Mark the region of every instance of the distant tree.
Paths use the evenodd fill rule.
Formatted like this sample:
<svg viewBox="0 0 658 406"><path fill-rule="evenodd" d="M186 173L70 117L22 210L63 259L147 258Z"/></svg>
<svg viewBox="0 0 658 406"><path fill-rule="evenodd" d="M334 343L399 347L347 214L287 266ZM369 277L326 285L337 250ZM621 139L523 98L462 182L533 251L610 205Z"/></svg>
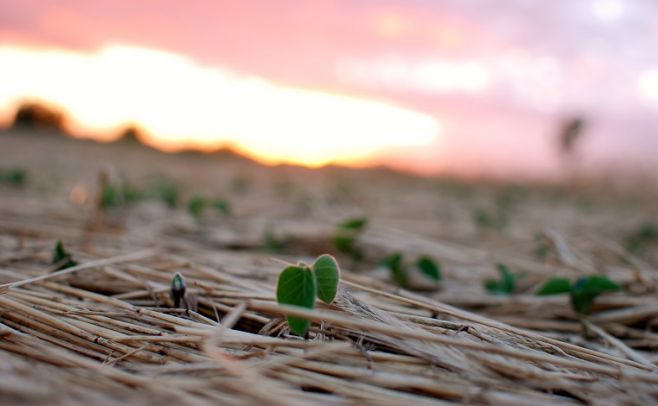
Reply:
<svg viewBox="0 0 658 406"><path fill-rule="evenodd" d="M17 129L44 130L64 132L64 126L65 118L62 112L53 108L38 103L28 102L23 104L18 108L13 121L12 128Z"/></svg>
<svg viewBox="0 0 658 406"><path fill-rule="evenodd" d="M581 157L579 145L582 143L582 139L586 128L586 121L581 115L574 115L563 120L561 123L557 133L557 140L561 169L564 175L574 180L579 177L579 172Z"/></svg>
<svg viewBox="0 0 658 406"><path fill-rule="evenodd" d="M130 125L124 129L120 134L119 138L116 140L123 143L130 144L141 144L143 137L143 132L138 126L134 125Z"/></svg>
<svg viewBox="0 0 658 406"><path fill-rule="evenodd" d="M558 136L559 136L559 145L561 154L567 156L572 154L576 147L584 132L586 125L584 118L580 116L575 116L567 119L562 123Z"/></svg>

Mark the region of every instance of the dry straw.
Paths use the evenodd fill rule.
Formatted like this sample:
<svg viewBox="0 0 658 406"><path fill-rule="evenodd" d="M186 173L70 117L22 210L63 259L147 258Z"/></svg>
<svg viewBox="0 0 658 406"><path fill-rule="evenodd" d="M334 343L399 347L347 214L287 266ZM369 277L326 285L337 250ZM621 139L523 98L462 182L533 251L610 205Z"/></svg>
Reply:
<svg viewBox="0 0 658 406"><path fill-rule="evenodd" d="M505 405L588 404L652 404L658 399L658 378L655 354L644 350L658 347L658 336L648 327L658 315L658 305L651 293L602 297L595 314L582 324L570 310L564 297L538 298L527 291L511 298L486 295L480 284L495 260L485 251L374 226L363 238L365 248L375 251L433 252L447 266L446 285L441 293L420 294L394 288L372 266L359 273L343 270L343 281L335 303L310 310L278 305L274 299L274 287L281 264L262 254L224 249L200 239L176 217L149 231L128 228L120 232L89 228L73 210L63 209L57 213L6 203L0 212L0 400L4 403L101 403L258 404L304 405L311 404L440 404L454 402ZM550 232L562 269L585 273L592 265L560 234ZM50 274L48 267L49 251L55 238L63 238L80 265ZM172 309L168 286L175 271L184 274L193 309ZM522 265L530 273L524 283L531 287L540 282L543 266L529 258L511 254L508 259L512 266ZM284 315L301 316L313 321L308 340L288 334ZM640 266L611 272L617 280L645 283L653 279L649 268ZM330 229L318 228L317 240L329 239ZM468 271L468 262L482 265ZM298 256L283 258L295 262ZM476 309L478 314L460 308Z"/></svg>

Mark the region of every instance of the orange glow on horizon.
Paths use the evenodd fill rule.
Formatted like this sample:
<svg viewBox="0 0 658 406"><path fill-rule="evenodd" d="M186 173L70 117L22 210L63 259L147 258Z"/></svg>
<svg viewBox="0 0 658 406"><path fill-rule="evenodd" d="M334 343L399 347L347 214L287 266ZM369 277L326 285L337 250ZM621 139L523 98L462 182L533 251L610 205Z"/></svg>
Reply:
<svg viewBox="0 0 658 406"><path fill-rule="evenodd" d="M355 164L368 160L381 151L399 147L429 145L437 140L441 127L436 118L411 110L380 102L322 92L286 87L252 76L240 75L225 69L200 66L184 56L145 48L111 45L92 53L57 50L40 50L13 46L0 46L0 65L4 74L0 78L0 119L8 122L7 115L26 99L46 102L61 107L67 115L69 129L75 136L90 136L99 139L110 139L128 124L135 124L146 132L148 143L164 150L174 150L192 146L207 150L228 145L266 163L293 163L319 167L330 162Z"/></svg>

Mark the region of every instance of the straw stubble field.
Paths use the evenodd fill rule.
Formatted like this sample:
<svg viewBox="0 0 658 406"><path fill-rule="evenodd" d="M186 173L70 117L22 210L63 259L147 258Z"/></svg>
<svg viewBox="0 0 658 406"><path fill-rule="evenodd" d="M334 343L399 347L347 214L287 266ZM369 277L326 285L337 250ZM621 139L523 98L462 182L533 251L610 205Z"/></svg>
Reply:
<svg viewBox="0 0 658 406"><path fill-rule="evenodd" d="M266 168L232 156L165 155L137 145L88 143L54 137L4 134L0 140L1 167L25 167L30 177L23 188L0 188L0 401L4 404L178 403L183 404L440 404L453 402L502 405L563 404L657 404L658 257L655 240L631 254L623 244L638 226L658 218L655 192L647 189L619 193L597 187L517 186L424 179L378 170ZM155 176L167 176L180 185L182 201L195 193L220 196L231 204L230 217L208 212L195 219L182 206L172 209L153 198L100 211L96 198L99 170L140 186ZM275 300L276 278L286 263L307 262L324 252L335 253L343 271L338 296L330 306L319 302L314 310L278 305ZM574 278L590 274L605 274L622 286L622 291L598 297L592 313L582 318L571 309L567 295L539 297L533 294L546 279L558 275ZM429 255L442 265L441 285L420 290L398 288L379 262L393 251L409 257ZM365 257L358 263L336 252L330 241L337 221L356 215L367 215L369 225L357 242ZM482 285L487 278L495 278L498 262L520 275L515 295L490 295ZM501 194L514 196L502 225L473 220L479 210L490 210ZM185 276L191 310L174 308L168 287L175 271ZM56 272L50 257L56 240L60 240L79 265ZM289 333L284 315L298 315L312 321L305 339Z"/></svg>

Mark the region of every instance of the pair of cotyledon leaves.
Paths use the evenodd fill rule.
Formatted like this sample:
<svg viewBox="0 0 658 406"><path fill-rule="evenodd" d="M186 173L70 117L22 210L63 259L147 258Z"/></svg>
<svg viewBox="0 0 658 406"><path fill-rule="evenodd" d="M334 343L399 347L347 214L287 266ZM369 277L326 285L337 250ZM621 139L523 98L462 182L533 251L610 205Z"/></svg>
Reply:
<svg viewBox="0 0 658 406"><path fill-rule="evenodd" d="M402 253L396 252L389 256L382 262L383 266L389 269L393 278L397 285L404 288L408 287L409 283L408 267L404 264ZM440 266L431 258L427 256L422 256L412 265L421 273L428 277L435 282L441 280L441 275Z"/></svg>
<svg viewBox="0 0 658 406"><path fill-rule="evenodd" d="M537 295L543 296L569 293L573 309L579 313L584 314L590 313L592 309L593 303L596 297L607 292L612 292L620 290L620 286L618 284L606 277L601 275L591 275L593 276L582 277L573 284L567 278L557 277L550 280L537 291Z"/></svg>
<svg viewBox="0 0 658 406"><path fill-rule="evenodd" d="M333 256L325 254L318 257L311 267L302 263L285 268L279 276L277 287L277 303L297 306L313 310L317 298L328 304L332 302L336 296L340 275L340 271L337 263ZM291 331L300 336L304 336L309 329L309 320L293 316L288 316L287 320Z"/></svg>

